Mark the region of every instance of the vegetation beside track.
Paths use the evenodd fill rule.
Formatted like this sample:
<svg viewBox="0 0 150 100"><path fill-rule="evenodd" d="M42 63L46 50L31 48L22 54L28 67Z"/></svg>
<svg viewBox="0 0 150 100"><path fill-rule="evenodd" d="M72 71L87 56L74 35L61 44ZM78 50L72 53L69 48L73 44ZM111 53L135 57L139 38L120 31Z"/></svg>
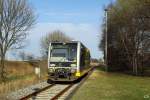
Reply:
<svg viewBox="0 0 150 100"><path fill-rule="evenodd" d="M96 69L81 87L80 87L72 98L72 100L149 100L150 98L150 81L150 77L140 77L128 75L123 74L119 73L108 73L103 71L99 68L96 68Z"/></svg>
<svg viewBox="0 0 150 100"><path fill-rule="evenodd" d="M34 67L35 67L32 63L20 61L8 61L6 62L7 78L5 82L0 82L0 100L4 100L6 96L9 92L15 91L22 88L26 87L30 85L35 84L42 80L46 80L46 74L47 76L46 69L46 61L43 61L39 63L39 66L41 66L41 78L39 79L37 75L35 75L34 71Z"/></svg>

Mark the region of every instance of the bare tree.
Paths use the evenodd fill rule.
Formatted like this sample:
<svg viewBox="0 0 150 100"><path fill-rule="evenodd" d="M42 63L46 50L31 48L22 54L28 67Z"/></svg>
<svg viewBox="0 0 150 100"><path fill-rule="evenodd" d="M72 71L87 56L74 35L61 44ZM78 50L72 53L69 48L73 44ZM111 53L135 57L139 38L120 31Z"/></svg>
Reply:
<svg viewBox="0 0 150 100"><path fill-rule="evenodd" d="M73 39L71 38L64 33L59 30L57 30L49 33L45 36L41 38L41 42L40 47L41 45L41 51L43 58L46 58L47 56L48 47L50 42L65 42L70 41Z"/></svg>
<svg viewBox="0 0 150 100"><path fill-rule="evenodd" d="M5 73L4 69L5 67L5 56L8 50L13 49L18 49L22 47L23 45L23 43L26 38L27 32L31 27L34 24L35 20L34 14L30 6L28 5L27 0L0 0L0 60L1 58L0 67L0 78L3 82L5 78L4 72Z"/></svg>
<svg viewBox="0 0 150 100"><path fill-rule="evenodd" d="M20 54L17 56L19 56L21 60L25 60L26 58L26 53L23 51L18 53Z"/></svg>
<svg viewBox="0 0 150 100"><path fill-rule="evenodd" d="M34 54L22 51L23 52L19 52L19 55L17 56L19 56L21 60L25 60L29 61L32 60L36 60L37 59Z"/></svg>
<svg viewBox="0 0 150 100"><path fill-rule="evenodd" d="M107 40L108 49L107 47L108 53L108 65L112 67L112 66L116 67L118 64L118 66L122 66L129 67L126 69L131 69L131 67L133 72L136 76L137 75L143 72L142 61L144 55L143 53L144 51L149 49L150 47L150 11L149 13L150 7L150 2L147 0L117 0L115 4L111 6L107 6L110 8L108 14L108 36L107 34L108 42ZM100 47L103 49L104 45L105 38L103 36Z"/></svg>
<svg viewBox="0 0 150 100"><path fill-rule="evenodd" d="M34 55L32 54L26 54L26 55L25 59L29 61L34 60L36 59Z"/></svg>
<svg viewBox="0 0 150 100"><path fill-rule="evenodd" d="M149 31L148 33L150 26L150 20L149 22L150 17L149 8L150 10L150 5L146 5L144 0L143 1L137 0L131 0L135 2L133 3L129 3L133 6L129 6L127 9L126 5L124 5L122 6L123 10L121 8L119 16L120 15L120 19L125 19L119 22L122 26L120 27L118 27L118 33L119 33L122 44L123 48L124 47L127 54L128 60L130 63L133 69L133 74L134 72L137 76L138 74L138 72L142 72L144 70L139 70L142 69L141 60L140 54L141 56L143 52L141 51L145 50L143 48L143 43L146 44L148 43L149 39ZM147 43L144 43L144 41L147 41ZM128 9L130 8L131 8L129 12ZM148 3L146 3L146 4L150 4L150 2ZM140 6L135 6L138 5ZM144 11L146 12L143 12Z"/></svg>

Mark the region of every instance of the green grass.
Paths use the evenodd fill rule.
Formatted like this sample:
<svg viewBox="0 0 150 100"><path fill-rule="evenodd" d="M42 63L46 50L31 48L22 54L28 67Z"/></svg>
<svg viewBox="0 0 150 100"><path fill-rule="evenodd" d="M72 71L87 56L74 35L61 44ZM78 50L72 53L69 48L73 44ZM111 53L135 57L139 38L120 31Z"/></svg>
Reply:
<svg viewBox="0 0 150 100"><path fill-rule="evenodd" d="M92 74L86 81L87 82L83 83L81 87L80 87L72 98L71 100L150 100L150 77L139 77L127 75L119 73L107 73L97 68ZM149 96L149 98L144 98L145 94L147 96Z"/></svg>

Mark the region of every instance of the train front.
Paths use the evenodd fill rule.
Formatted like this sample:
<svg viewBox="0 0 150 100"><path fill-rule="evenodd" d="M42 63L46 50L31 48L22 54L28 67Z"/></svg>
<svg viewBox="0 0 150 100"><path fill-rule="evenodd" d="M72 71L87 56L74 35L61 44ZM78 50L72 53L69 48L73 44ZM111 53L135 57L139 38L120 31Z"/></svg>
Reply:
<svg viewBox="0 0 150 100"><path fill-rule="evenodd" d="M76 78L75 75L77 68L77 44L79 43L50 43L48 57L48 75L49 81L70 81L75 79Z"/></svg>

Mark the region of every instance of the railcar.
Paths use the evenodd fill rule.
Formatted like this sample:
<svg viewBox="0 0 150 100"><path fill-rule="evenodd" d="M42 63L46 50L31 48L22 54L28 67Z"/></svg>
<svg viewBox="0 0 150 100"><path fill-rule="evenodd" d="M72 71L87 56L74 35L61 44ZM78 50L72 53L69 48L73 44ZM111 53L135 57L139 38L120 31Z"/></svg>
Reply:
<svg viewBox="0 0 150 100"><path fill-rule="evenodd" d="M57 81L73 81L77 79L83 75L90 67L90 52L81 42L77 41L72 41L70 42L52 42L49 44L48 57L48 80L47 82L49 83Z"/></svg>

